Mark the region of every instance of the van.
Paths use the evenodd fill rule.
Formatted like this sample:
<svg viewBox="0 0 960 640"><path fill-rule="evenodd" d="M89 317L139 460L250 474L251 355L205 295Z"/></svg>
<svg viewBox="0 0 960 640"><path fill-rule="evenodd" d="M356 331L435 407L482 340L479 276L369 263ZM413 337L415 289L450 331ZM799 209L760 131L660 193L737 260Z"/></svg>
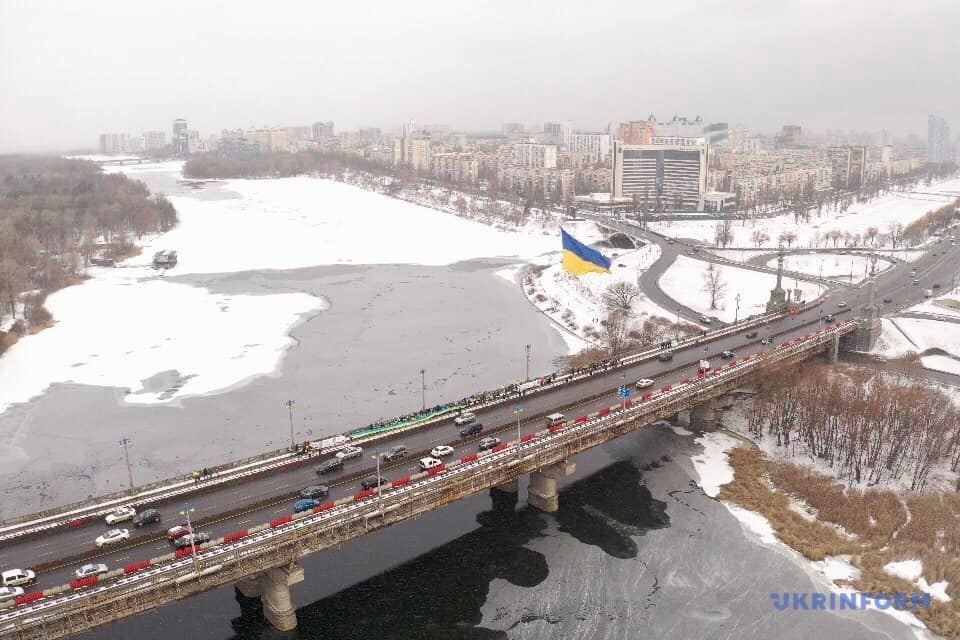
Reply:
<svg viewBox="0 0 960 640"><path fill-rule="evenodd" d="M36 581L36 574L33 570L15 569L12 569L1 572L0 576L0 584L4 587L11 587L28 585Z"/></svg>
<svg viewBox="0 0 960 640"><path fill-rule="evenodd" d="M343 459L334 457L321 463L316 470L316 474L321 475L342 469L344 464Z"/></svg>
<svg viewBox="0 0 960 640"><path fill-rule="evenodd" d="M924 291L924 298L928 298L932 297L933 293L931 289L927 289L925 290Z"/></svg>
<svg viewBox="0 0 960 640"><path fill-rule="evenodd" d="M546 416L547 427L564 424L566 420L564 414L560 413L554 413Z"/></svg>
<svg viewBox="0 0 960 640"><path fill-rule="evenodd" d="M137 514L133 519L133 523L137 528L148 524L160 522L161 518L161 514L159 510L152 508L148 508Z"/></svg>

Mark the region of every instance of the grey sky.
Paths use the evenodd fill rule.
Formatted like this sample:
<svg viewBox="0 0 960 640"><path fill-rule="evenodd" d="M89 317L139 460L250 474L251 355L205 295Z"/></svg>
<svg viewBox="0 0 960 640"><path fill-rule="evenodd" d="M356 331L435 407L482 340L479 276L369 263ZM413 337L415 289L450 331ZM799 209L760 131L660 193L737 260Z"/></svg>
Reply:
<svg viewBox="0 0 960 640"><path fill-rule="evenodd" d="M811 128L872 129L924 133L927 113L940 113L960 130L960 4L953 0L906 1L876 0L707 0L550 2L425 0L272 2L155 0L93 1L0 0L0 152L95 147L99 132L169 131L174 118L183 117L205 136L226 127L305 124L332 118L340 129L366 125L394 128L404 119L489 130L506 121L571 120L578 128L595 128L633 118L697 115L770 131L789 121Z"/></svg>

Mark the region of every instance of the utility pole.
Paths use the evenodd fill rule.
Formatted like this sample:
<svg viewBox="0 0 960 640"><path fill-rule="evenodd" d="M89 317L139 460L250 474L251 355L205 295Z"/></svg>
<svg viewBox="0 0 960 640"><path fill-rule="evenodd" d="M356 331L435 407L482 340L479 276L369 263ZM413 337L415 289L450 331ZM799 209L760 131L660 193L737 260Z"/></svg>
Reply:
<svg viewBox="0 0 960 640"><path fill-rule="evenodd" d="M290 450L294 451L296 450L294 434L293 417L293 408L295 404L295 400L287 400L285 403L288 409L289 415L290 437Z"/></svg>
<svg viewBox="0 0 960 640"><path fill-rule="evenodd" d="M128 475L128 479L131 492L134 490L134 484L131 465L129 457L128 447L132 446L132 442L128 437L123 437L119 442L123 447Z"/></svg>
<svg viewBox="0 0 960 640"><path fill-rule="evenodd" d="M381 456L379 448L376 448L374 452L375 453L374 457L376 462L377 486L376 488L377 492L377 503L378 511L380 510L381 490L381 472L380 468L381 462Z"/></svg>
<svg viewBox="0 0 960 640"><path fill-rule="evenodd" d="M185 516L190 537L193 563L195 572L199 574L197 563L196 544L196 540L192 526L190 514L195 513L195 508L188 503L183 505L183 509L179 512L181 516Z"/></svg>
<svg viewBox="0 0 960 640"><path fill-rule="evenodd" d="M517 418L517 457L520 457L521 431L521 415L523 411L523 407L518 406L514 408L514 413Z"/></svg>
<svg viewBox="0 0 960 640"><path fill-rule="evenodd" d="M425 368L420 368L421 379L422 411L425 411L426 407L425 398Z"/></svg>
<svg viewBox="0 0 960 640"><path fill-rule="evenodd" d="M740 295L739 291L735 297L736 306L735 313L735 317L734 324L736 324L738 320L739 308L739 306L741 298L741 293Z"/></svg>
<svg viewBox="0 0 960 640"><path fill-rule="evenodd" d="M526 374L525 381L530 381L530 364L531 344L525 344L526 354Z"/></svg>

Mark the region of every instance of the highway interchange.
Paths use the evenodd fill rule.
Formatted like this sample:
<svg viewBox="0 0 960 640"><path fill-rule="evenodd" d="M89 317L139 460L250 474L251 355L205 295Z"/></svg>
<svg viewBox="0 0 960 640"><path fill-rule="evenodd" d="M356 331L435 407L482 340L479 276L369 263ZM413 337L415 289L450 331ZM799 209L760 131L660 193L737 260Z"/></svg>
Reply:
<svg viewBox="0 0 960 640"><path fill-rule="evenodd" d="M412 454L403 461L382 464L382 475L389 480L416 473L419 455L442 443L454 446L453 459L476 451L479 437L495 434L505 442L516 438L517 430L514 407L523 406L522 435L544 428L543 415L559 410L571 418L617 403L616 387L644 378L655 379L657 388L695 375L698 360L705 357L717 366L721 350L731 350L740 357L758 351L760 339L770 336L779 342L816 330L821 316L832 312L840 320L850 318L849 311L858 312L867 301L867 287L837 287L829 292L821 306L768 324L752 340L745 337L746 331L712 340L706 349L701 345L675 349L673 361L646 360L628 368L600 373L582 381L517 399L516 403L501 404L476 413L484 428L484 433L464 440L451 419L398 435L394 440L380 445L382 449L394 444L405 444ZM320 477L314 471L321 458L311 458L304 465L252 478L242 483L198 492L190 497L194 520L205 523L196 528L209 533L214 538L291 513L298 491L306 485L321 484L330 486L329 501L359 492L361 479L375 475L373 451L367 449L362 457L347 461L342 471ZM0 552L0 571L15 567L44 567L31 591L47 588L74 580L74 571L85 562L100 562L113 569L169 553L173 548L166 538L166 529L182 522L182 501L150 505L160 510L162 521L136 530L129 521L117 526L131 529L131 542L96 552L93 539L111 528L102 522L78 528L59 528L42 535L8 543ZM934 245L915 263L902 263L877 276L878 300L890 298L881 308L883 314L921 301L924 290L939 282L945 292L956 272L960 249L946 240ZM661 261L669 265L678 253L691 251L689 245L661 243ZM914 285L911 269L915 268L920 285ZM838 303L847 302L851 310L840 311Z"/></svg>

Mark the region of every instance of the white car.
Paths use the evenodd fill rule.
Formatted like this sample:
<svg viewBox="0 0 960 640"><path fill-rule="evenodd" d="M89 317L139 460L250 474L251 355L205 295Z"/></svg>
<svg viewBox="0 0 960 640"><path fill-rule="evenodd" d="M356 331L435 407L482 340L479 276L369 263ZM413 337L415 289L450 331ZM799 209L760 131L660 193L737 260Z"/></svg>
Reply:
<svg viewBox="0 0 960 640"><path fill-rule="evenodd" d="M700 323L708 325L712 323L712 319L709 317L705 315L700 315L698 319Z"/></svg>
<svg viewBox="0 0 960 640"><path fill-rule="evenodd" d="M441 466L443 464L441 460L431 457L427 457L420 459L419 464L420 468L425 471L434 468Z"/></svg>
<svg viewBox="0 0 960 640"><path fill-rule="evenodd" d="M0 586L6 587L17 586L21 586L30 584L36 580L36 574L33 570L15 569L9 569L0 573Z"/></svg>
<svg viewBox="0 0 960 640"><path fill-rule="evenodd" d="M107 573L109 568L104 564L85 564L75 571L75 575L77 579L82 579Z"/></svg>
<svg viewBox="0 0 960 640"><path fill-rule="evenodd" d="M95 543L98 549L104 546L114 544L129 539L130 535L128 529L113 529L96 538Z"/></svg>
<svg viewBox="0 0 960 640"><path fill-rule="evenodd" d="M474 422L476 418L475 414L468 412L461 414L454 419L454 424L458 426L462 426Z"/></svg>
<svg viewBox="0 0 960 640"><path fill-rule="evenodd" d="M128 520L133 519L136 515L136 511L133 507L126 506L120 507L105 517L106 524L111 525Z"/></svg>
<svg viewBox="0 0 960 640"><path fill-rule="evenodd" d="M637 389L643 389L652 387L655 384L654 380L648 379L640 379L636 381L635 385Z"/></svg>
<svg viewBox="0 0 960 640"><path fill-rule="evenodd" d="M339 451L335 455L335 457L345 461L346 460L362 456L363 450L361 447L355 446L348 446Z"/></svg>
<svg viewBox="0 0 960 640"><path fill-rule="evenodd" d="M0 587L0 601L4 601L24 595L24 589L20 587Z"/></svg>
<svg viewBox="0 0 960 640"><path fill-rule="evenodd" d="M440 445L433 448L430 453L431 457L436 458L440 458L452 454L454 450L454 448L448 445Z"/></svg>

